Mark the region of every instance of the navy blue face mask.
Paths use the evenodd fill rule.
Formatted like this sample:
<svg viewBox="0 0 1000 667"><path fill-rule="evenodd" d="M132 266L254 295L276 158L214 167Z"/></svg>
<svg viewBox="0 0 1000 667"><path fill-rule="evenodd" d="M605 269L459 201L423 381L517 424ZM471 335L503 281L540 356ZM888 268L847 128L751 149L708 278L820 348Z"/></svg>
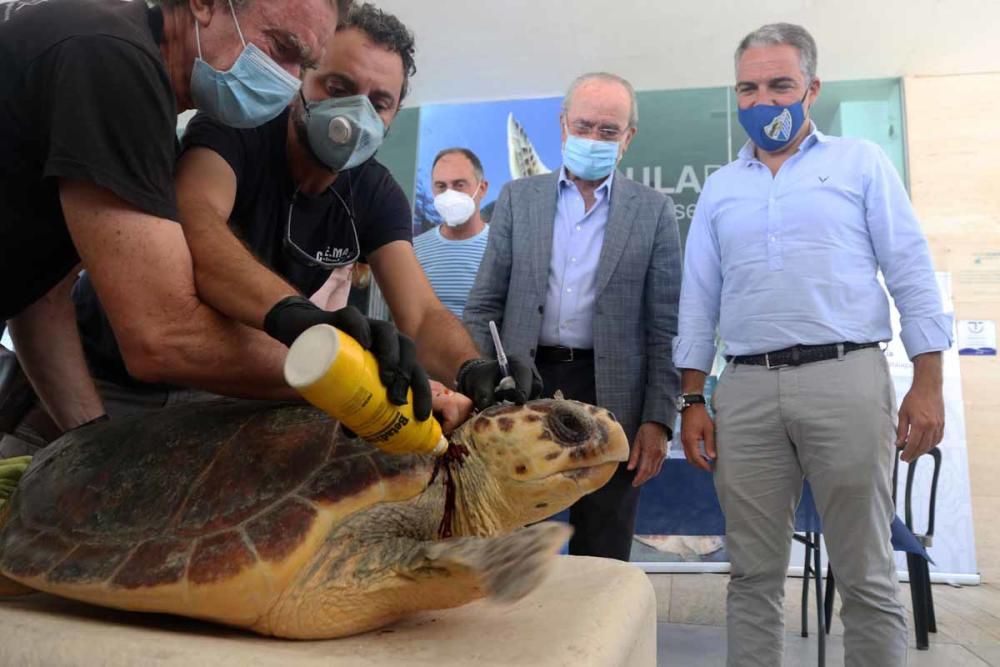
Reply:
<svg viewBox="0 0 1000 667"><path fill-rule="evenodd" d="M803 102L808 94L808 90L802 99L789 106L773 105L755 105L738 111L739 122L755 145L767 152L776 152L787 146L797 135L805 121Z"/></svg>

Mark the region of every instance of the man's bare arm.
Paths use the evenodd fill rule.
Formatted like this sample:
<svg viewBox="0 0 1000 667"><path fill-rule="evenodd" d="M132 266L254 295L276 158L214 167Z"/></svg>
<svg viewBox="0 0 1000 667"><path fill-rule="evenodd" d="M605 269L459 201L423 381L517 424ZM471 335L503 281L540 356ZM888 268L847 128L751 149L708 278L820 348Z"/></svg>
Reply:
<svg viewBox="0 0 1000 667"><path fill-rule="evenodd" d="M261 328L268 310L282 298L298 294L297 290L259 261L228 226L237 191L236 175L230 166L218 153L206 148L196 147L185 152L178 164L176 186L180 219L191 254L194 270L194 283L201 298L223 314L254 328Z"/></svg>
<svg viewBox="0 0 1000 667"><path fill-rule="evenodd" d="M195 288L191 256L180 224L143 213L108 191L89 183L65 180L60 183L60 196L64 215L73 240L111 322L130 374L146 382L165 382L239 397L258 398L282 398L294 396L281 377L286 348L268 336L223 316L200 298Z"/></svg>
<svg viewBox="0 0 1000 667"><path fill-rule="evenodd" d="M70 294L79 269L75 268L48 293L8 322L20 364L47 412L63 431L88 422L104 414L103 403L89 372L77 329L75 309Z"/></svg>

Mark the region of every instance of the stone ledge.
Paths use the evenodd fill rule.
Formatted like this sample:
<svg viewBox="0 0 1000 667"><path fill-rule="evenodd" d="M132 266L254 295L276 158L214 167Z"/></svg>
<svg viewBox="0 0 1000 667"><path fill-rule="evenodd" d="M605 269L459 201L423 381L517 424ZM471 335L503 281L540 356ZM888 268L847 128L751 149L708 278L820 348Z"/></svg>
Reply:
<svg viewBox="0 0 1000 667"><path fill-rule="evenodd" d="M107 665L209 665L213 667L298 665L472 665L476 667L499 665L563 666L592 665L652 666L656 664L656 600L648 577L639 568L608 559L560 556L548 578L536 591L511 607L481 601L453 610L422 613L388 628L359 636L336 640L303 642L269 639L197 621L163 615L139 614L99 608L43 594L0 601L0 665L44 665L48 667Z"/></svg>

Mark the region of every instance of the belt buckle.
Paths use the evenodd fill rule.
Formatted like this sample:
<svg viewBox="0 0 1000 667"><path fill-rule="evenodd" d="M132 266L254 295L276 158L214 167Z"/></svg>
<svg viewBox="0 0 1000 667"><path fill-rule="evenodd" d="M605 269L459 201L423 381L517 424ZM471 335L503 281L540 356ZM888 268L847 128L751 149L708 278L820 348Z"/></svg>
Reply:
<svg viewBox="0 0 1000 667"><path fill-rule="evenodd" d="M564 363L567 362L574 362L574 349L571 347L567 347L565 348L567 356L563 359Z"/></svg>
<svg viewBox="0 0 1000 667"><path fill-rule="evenodd" d="M771 364L770 359L770 353L765 353L764 355L765 361L765 365L768 370L773 370L789 366L787 363L783 364Z"/></svg>

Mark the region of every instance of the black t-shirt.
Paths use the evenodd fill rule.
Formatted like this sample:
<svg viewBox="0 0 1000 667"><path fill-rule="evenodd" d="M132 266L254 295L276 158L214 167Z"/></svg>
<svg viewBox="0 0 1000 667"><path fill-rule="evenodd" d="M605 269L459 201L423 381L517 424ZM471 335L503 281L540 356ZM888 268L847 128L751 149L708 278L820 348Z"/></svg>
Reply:
<svg viewBox="0 0 1000 667"><path fill-rule="evenodd" d="M291 208L291 239L301 250L312 257L349 258L359 254L362 259L387 243L399 240L412 241L412 217L408 200L388 170L374 159L338 175L332 187L320 195L310 196L297 192L287 158L288 110L275 119L255 129L237 130L225 126L205 114L198 113L186 128L182 141L182 151L197 147L208 148L220 155L234 171L237 181L237 191L229 226L245 242L259 260L308 296L324 284L332 270L307 265L295 258L295 252L285 246ZM351 218L352 210L357 232L356 241Z"/></svg>
<svg viewBox="0 0 1000 667"><path fill-rule="evenodd" d="M58 178L83 180L101 186L141 210L160 217L176 219L173 171L175 156L176 102L157 44L162 37L162 14L141 1L101 0L36 0L0 3L0 319L12 317L50 290L79 260L64 221L58 195Z"/></svg>
<svg viewBox="0 0 1000 667"><path fill-rule="evenodd" d="M296 185L291 175L286 152L288 111L256 129L232 129L200 112L186 127L182 142L183 150L199 147L209 148L226 160L237 176L237 190L229 225L234 233L243 240L259 260L308 297L326 282L332 270L307 265L299 261L285 244L285 236ZM399 240L412 242L412 217L408 199L387 169L373 158L357 167L339 174L330 190L316 197L296 194L291 225L292 239L301 250L311 256L349 257L359 252L361 260L388 243ZM99 378L132 385L136 382L128 377L108 321L101 310L91 283L85 275L77 284L74 293L82 338L92 372ZM353 213L357 234L356 242L348 206Z"/></svg>

